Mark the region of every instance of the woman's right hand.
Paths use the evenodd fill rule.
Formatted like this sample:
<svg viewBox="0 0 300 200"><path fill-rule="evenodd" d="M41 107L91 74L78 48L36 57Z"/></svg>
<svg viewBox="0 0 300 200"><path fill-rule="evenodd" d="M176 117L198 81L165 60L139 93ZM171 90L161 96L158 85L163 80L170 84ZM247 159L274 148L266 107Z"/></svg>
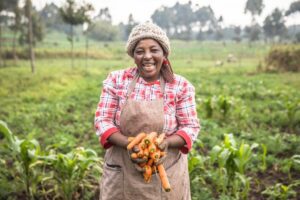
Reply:
<svg viewBox="0 0 300 200"><path fill-rule="evenodd" d="M107 140L114 145L119 147L127 149L127 145L129 144L128 137L124 135L119 132L116 132L112 134L112 136L111 134Z"/></svg>

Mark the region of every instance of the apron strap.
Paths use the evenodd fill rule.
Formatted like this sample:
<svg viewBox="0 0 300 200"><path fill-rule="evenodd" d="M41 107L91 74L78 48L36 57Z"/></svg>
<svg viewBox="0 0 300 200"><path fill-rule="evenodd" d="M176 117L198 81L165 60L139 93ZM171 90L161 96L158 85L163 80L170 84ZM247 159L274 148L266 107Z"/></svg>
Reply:
<svg viewBox="0 0 300 200"><path fill-rule="evenodd" d="M130 99L130 96L135 87L137 81L140 76L141 75L137 72L134 78L130 84L128 90L128 91L126 95L126 102L129 97ZM165 82L161 74L160 76L160 84L161 94L164 94L165 88Z"/></svg>

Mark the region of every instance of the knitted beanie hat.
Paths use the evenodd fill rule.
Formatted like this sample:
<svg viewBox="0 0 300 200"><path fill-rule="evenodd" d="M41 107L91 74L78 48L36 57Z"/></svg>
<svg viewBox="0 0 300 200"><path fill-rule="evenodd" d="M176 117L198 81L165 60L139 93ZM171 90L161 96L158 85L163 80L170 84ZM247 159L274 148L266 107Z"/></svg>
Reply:
<svg viewBox="0 0 300 200"><path fill-rule="evenodd" d="M133 51L137 44L140 40L148 38L156 40L161 46L166 54L169 55L170 53L170 44L169 39L164 31L158 26L150 22L145 22L134 27L131 32L128 39L126 46L127 54L132 57L133 57Z"/></svg>

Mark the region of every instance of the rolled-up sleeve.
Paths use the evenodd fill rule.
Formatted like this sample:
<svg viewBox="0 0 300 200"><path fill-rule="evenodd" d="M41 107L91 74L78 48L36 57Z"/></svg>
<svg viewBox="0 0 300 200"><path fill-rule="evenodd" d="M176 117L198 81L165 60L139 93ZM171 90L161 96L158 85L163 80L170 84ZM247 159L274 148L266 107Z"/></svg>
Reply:
<svg viewBox="0 0 300 200"><path fill-rule="evenodd" d="M193 143L196 139L200 130L200 125L199 120L197 116L196 106L195 99L195 91L194 87L188 82L186 80L183 84L183 86L180 90L178 94L178 98L176 102L176 118L179 126L178 127L178 131L175 133L180 136L185 140L186 144L185 146L180 149L184 153L188 153L191 148Z"/></svg>
<svg viewBox="0 0 300 200"><path fill-rule="evenodd" d="M113 145L107 141L108 137L112 134L118 131L119 131L114 122L115 122L115 115L118 108L119 102L118 98L116 94L116 74L112 73L108 75L107 79L103 81L103 88L101 93L99 102L95 113L95 117L94 124L96 131L96 135L100 136L99 137L99 141L101 145L106 149Z"/></svg>

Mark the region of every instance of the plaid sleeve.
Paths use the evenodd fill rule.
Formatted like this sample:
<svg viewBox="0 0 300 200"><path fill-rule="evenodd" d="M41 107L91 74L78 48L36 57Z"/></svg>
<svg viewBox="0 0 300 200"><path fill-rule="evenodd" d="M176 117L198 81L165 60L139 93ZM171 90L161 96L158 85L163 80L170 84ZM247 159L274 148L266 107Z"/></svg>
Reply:
<svg viewBox="0 0 300 200"><path fill-rule="evenodd" d="M184 81L181 89L178 94L178 98L176 104L176 116L178 123L178 131L175 133L177 134L183 138L186 142L186 145L180 150L184 153L188 153L192 146L193 141L195 141L200 130L200 125L197 116L195 98L195 90L193 86L188 82Z"/></svg>
<svg viewBox="0 0 300 200"><path fill-rule="evenodd" d="M110 147L112 144L107 141L108 137L112 134L118 131L119 131L114 122L116 112L119 104L117 95L116 94L116 78L117 74L112 73L108 75L107 79L103 81L103 87L99 102L95 113L95 118L94 123L96 131L96 135L100 136L99 137L99 140L102 145L105 149Z"/></svg>

